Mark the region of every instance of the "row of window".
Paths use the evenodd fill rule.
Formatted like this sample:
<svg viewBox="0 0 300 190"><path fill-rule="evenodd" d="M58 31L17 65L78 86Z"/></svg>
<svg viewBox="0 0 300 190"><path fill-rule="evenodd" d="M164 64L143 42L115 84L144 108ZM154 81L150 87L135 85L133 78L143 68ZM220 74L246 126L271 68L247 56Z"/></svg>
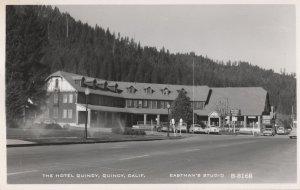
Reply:
<svg viewBox="0 0 300 190"><path fill-rule="evenodd" d="M63 103L73 103L73 94L63 94ZM59 94L55 93L53 95L53 100L54 104L57 104L59 101Z"/></svg>
<svg viewBox="0 0 300 190"><path fill-rule="evenodd" d="M99 95L92 94L87 97L88 103L88 104L104 106L115 107L125 107L125 100L123 98L115 97L114 97ZM77 102L80 103L85 104L85 99L86 97L84 93L78 93L78 98Z"/></svg>
<svg viewBox="0 0 300 190"><path fill-rule="evenodd" d="M67 119L72 119L73 115L73 110L71 109L63 109L62 116L62 118L66 119L69 118ZM58 118L58 108L54 107L53 110L53 118Z"/></svg>
<svg viewBox="0 0 300 190"><path fill-rule="evenodd" d="M149 100L139 100L127 99L126 102L126 107L130 108L131 107L138 108L142 108L159 109L167 109L167 105L169 104L170 106L172 102L170 101L165 101Z"/></svg>
<svg viewBox="0 0 300 190"><path fill-rule="evenodd" d="M167 109L167 105L169 104L170 106L172 103L172 101L154 100L141 100L127 99L126 102L126 107L130 108L134 107L135 108L142 108L159 109ZM204 109L204 102L196 101L198 102L191 102L191 103L192 108L194 105L194 109Z"/></svg>
<svg viewBox="0 0 300 190"><path fill-rule="evenodd" d="M131 85L128 89L127 87L127 92L133 94L138 90L136 89L132 86ZM150 87L146 88L144 90L146 94L151 94L155 91ZM169 95L171 91L166 88L162 89L161 90L162 94L165 95Z"/></svg>

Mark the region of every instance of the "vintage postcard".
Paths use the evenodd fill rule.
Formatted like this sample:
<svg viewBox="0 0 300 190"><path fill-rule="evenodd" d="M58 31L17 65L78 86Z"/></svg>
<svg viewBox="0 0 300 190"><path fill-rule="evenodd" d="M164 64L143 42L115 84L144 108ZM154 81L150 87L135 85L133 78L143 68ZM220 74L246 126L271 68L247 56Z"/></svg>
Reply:
<svg viewBox="0 0 300 190"><path fill-rule="evenodd" d="M6 1L2 6L3 37L2 88L2 122L1 181L1 189L36 189L79 188L138 189L142 188L235 189L299 189L297 155L297 53L297 18L299 14L298 4L294 1L287 1L284 5L277 2L223 2L179 1L175 2L95 1L52 1Z"/></svg>

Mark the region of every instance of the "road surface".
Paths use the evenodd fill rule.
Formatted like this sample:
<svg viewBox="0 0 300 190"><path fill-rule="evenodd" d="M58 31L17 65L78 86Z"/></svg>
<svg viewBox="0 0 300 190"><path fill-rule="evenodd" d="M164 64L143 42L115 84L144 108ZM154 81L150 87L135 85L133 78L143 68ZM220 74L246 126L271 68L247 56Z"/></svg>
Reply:
<svg viewBox="0 0 300 190"><path fill-rule="evenodd" d="M7 183L12 184L79 184L83 183L102 184L128 184L157 183L155 184L170 183L215 184L222 183L232 184L241 183L296 183L297 174L296 149L296 140L291 140L286 136L264 137L240 136L212 135L203 135L201 134L188 138L173 140L167 140L140 142L107 143L46 146L22 147L7 148Z"/></svg>

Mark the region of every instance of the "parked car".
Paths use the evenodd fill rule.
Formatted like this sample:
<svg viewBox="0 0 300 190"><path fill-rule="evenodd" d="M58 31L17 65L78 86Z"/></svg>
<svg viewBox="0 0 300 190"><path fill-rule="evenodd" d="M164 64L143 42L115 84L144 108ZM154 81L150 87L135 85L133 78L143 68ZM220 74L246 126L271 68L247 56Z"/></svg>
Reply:
<svg viewBox="0 0 300 190"><path fill-rule="evenodd" d="M181 129L181 132L187 132L188 131L187 128L187 124L186 123L182 123L182 125L178 125L180 124L178 123L175 128L177 128L175 129L179 132Z"/></svg>
<svg viewBox="0 0 300 190"><path fill-rule="evenodd" d="M169 129L169 132L173 132L173 128L167 124L161 124L161 125L157 127L157 131L160 132L168 132Z"/></svg>
<svg viewBox="0 0 300 190"><path fill-rule="evenodd" d="M278 127L277 132L278 135L285 135L286 134L285 129L284 127Z"/></svg>
<svg viewBox="0 0 300 190"><path fill-rule="evenodd" d="M275 130L271 128L266 128L263 132L263 136L274 136L275 134Z"/></svg>
<svg viewBox="0 0 300 190"><path fill-rule="evenodd" d="M205 127L201 127L201 125L197 124L192 124L190 127L189 132L192 133L205 133Z"/></svg>
<svg viewBox="0 0 300 190"><path fill-rule="evenodd" d="M210 125L205 128L205 133L208 134L212 133L219 134L219 128L218 127L213 125Z"/></svg>
<svg viewBox="0 0 300 190"><path fill-rule="evenodd" d="M290 139L295 138L297 138L297 127L293 127L289 135L289 137Z"/></svg>

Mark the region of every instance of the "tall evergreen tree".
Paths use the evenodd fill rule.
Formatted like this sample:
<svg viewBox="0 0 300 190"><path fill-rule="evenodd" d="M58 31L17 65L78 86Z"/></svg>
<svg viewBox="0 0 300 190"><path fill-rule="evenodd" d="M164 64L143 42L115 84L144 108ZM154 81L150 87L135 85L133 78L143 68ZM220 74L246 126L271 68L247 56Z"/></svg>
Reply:
<svg viewBox="0 0 300 190"><path fill-rule="evenodd" d="M190 102L190 98L186 96L186 92L184 90L180 90L182 91L179 91L177 98L174 100L171 106L171 118L174 118L176 122L177 121L179 121L182 117L183 121L184 122L185 122L190 126L192 122L193 114L192 108Z"/></svg>
<svg viewBox="0 0 300 190"><path fill-rule="evenodd" d="M45 78L49 75L49 67L41 62L44 54L44 48L47 42L47 36L45 30L45 24L38 18L36 10L37 6L7 6L6 35L7 33L6 46L6 102L7 120L9 121L23 117L22 111L27 106L32 105L28 101L29 98L35 105L41 105L45 99L46 93L43 87Z"/></svg>

